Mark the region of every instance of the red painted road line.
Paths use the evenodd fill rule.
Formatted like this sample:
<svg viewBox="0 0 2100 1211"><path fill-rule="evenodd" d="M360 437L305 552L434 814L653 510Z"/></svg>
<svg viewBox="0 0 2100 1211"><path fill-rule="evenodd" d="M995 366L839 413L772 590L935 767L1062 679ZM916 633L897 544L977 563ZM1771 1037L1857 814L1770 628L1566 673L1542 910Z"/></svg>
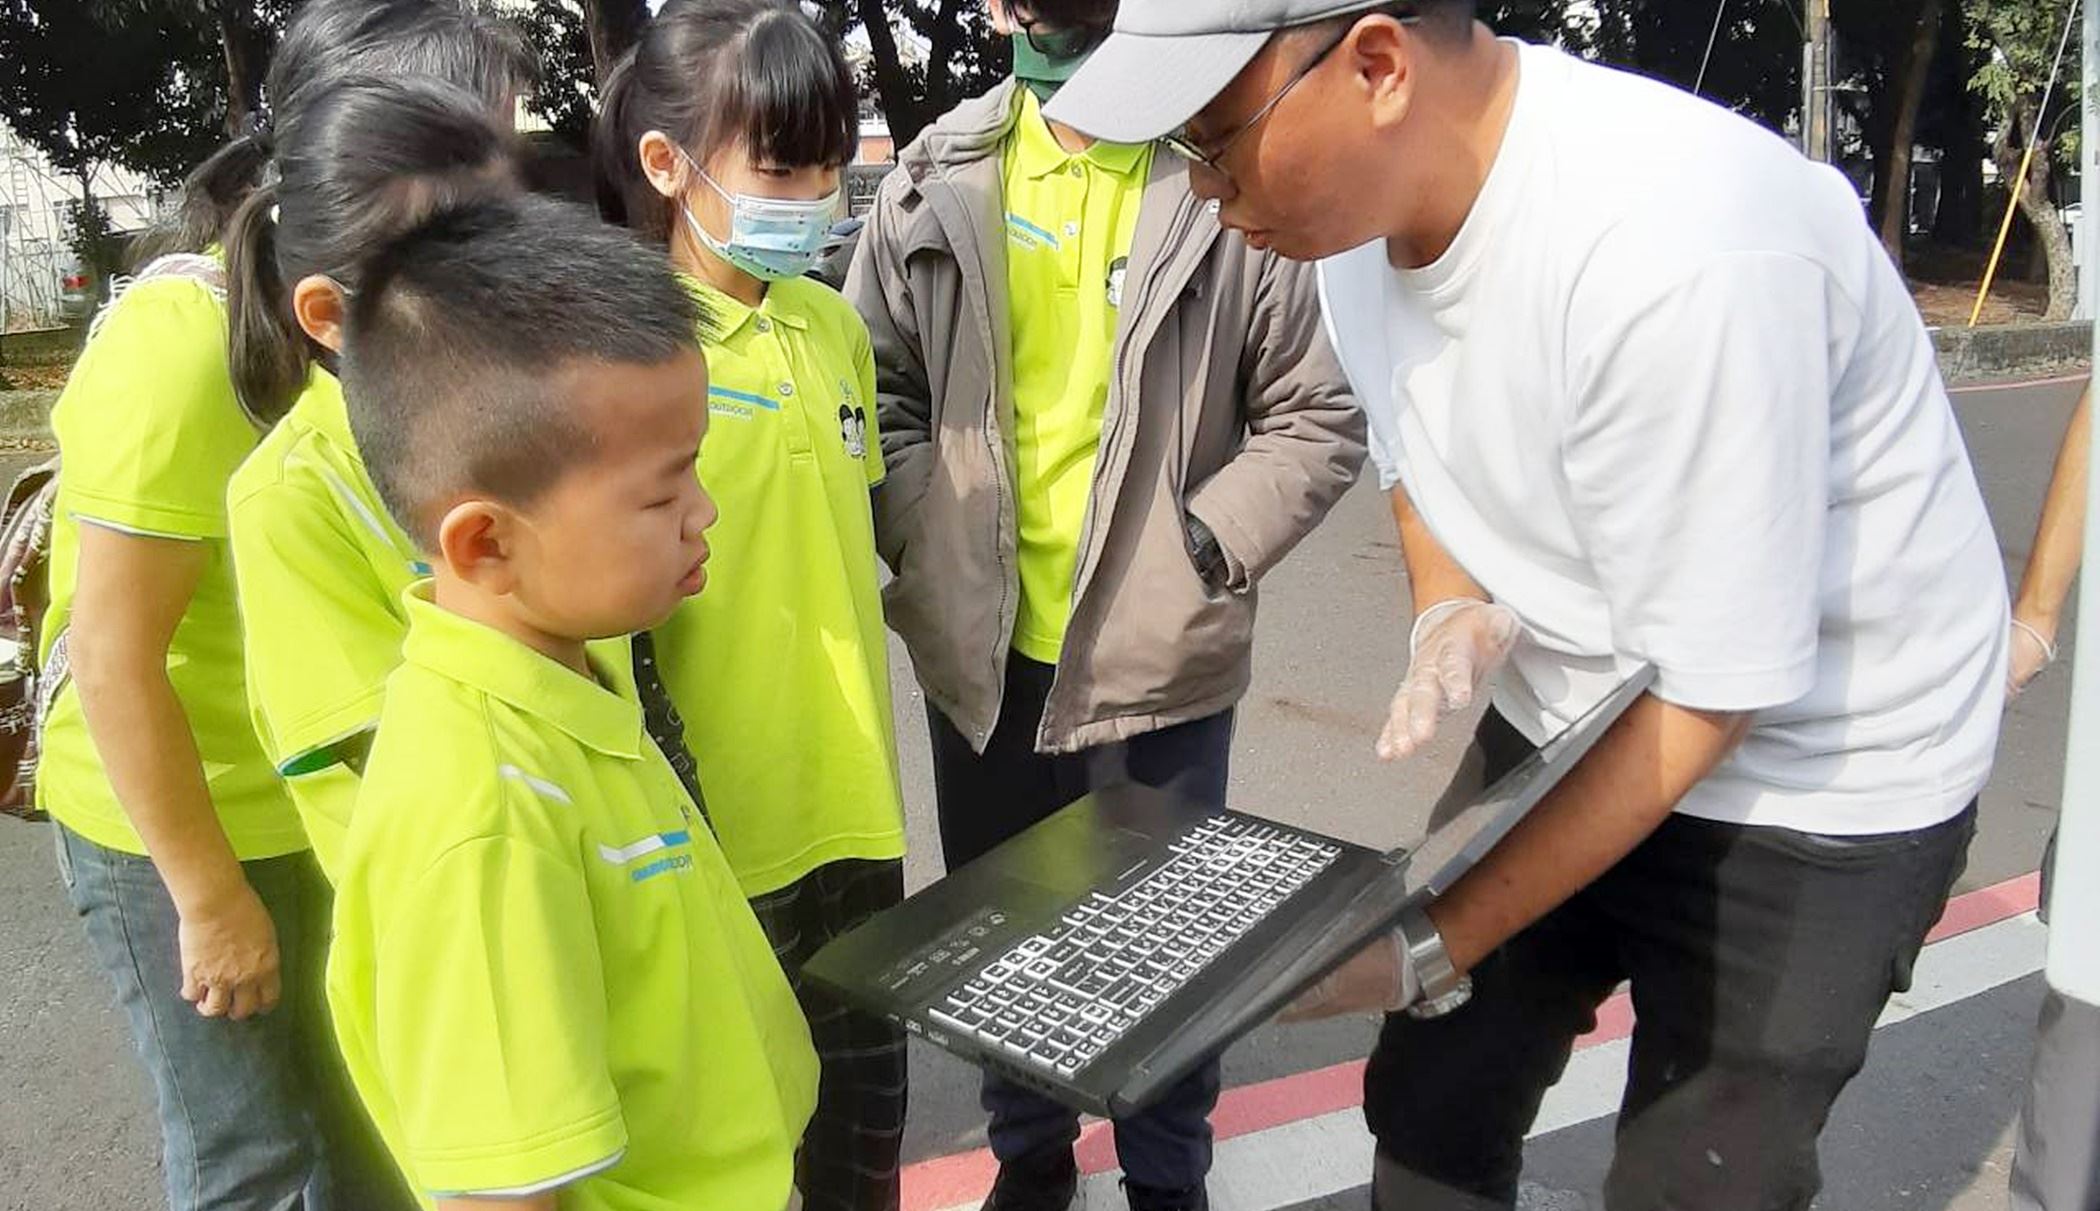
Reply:
<svg viewBox="0 0 2100 1211"><path fill-rule="evenodd" d="M1941 918L1927 937L1927 945L2037 909L2042 875L2037 871L1955 897L1948 904Z"/></svg>
<svg viewBox="0 0 2100 1211"><path fill-rule="evenodd" d="M1365 1061L1357 1060L1225 1091L1212 1117L1216 1138L1222 1141L1360 1106ZM902 1211L930 1211L967 1204L984 1197L997 1173L997 1162L986 1149L923 1161L904 1169ZM2036 909L2041 876L2035 872L1954 897L1927 938L1929 945ZM1633 1032L1634 1016L1629 996L1623 991L1608 999L1598 1010L1596 1028L1576 1043L1579 1050L1625 1039ZM1108 1123L1090 1119L1084 1123L1076 1152L1083 1173L1094 1174L1116 1169L1112 1129Z"/></svg>
<svg viewBox="0 0 2100 1211"><path fill-rule="evenodd" d="M1976 394L2087 382L2092 377L2089 373L2032 379L2011 379L1971 383L1948 387L1949 395Z"/></svg>

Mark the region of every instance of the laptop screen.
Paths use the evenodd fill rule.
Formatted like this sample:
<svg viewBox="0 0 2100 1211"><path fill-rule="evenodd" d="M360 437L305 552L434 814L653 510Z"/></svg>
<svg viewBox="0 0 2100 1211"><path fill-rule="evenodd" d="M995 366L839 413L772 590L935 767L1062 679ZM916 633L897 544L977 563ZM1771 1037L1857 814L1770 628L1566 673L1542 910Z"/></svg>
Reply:
<svg viewBox="0 0 2100 1211"><path fill-rule="evenodd" d="M1579 761L1633 701L1654 682L1654 668L1645 665L1602 701L1449 819L1437 824L1411 854L1406 868L1406 888L1411 898L1416 894L1440 895L1482 859L1525 814L1509 810L1513 802L1536 791L1542 776L1548 788L1559 780L1573 763Z"/></svg>

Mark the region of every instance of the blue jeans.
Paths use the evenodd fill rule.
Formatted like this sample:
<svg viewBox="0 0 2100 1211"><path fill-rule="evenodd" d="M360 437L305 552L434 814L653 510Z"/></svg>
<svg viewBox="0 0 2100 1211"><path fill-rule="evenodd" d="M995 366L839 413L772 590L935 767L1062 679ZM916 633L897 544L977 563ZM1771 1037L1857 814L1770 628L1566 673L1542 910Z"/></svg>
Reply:
<svg viewBox="0 0 2100 1211"><path fill-rule="evenodd" d="M979 755L938 709L928 703L938 810L946 866L953 871L1100 786L1131 782L1169 789L1193 801L1224 806L1234 717L1230 711L1073 754L1046 755L1035 752L1034 739L1056 670L1015 653L1010 656L1000 717L984 752ZM1211 1165L1213 1138L1208 1119L1220 1093L1221 1072L1215 1060L1192 1074L1154 1105L1113 1123L1118 1159L1129 1182L1156 1189L1179 1190L1201 1185ZM1037 1165L1069 1153L1079 1134L1078 1113L1049 1098L988 1072L982 1084L981 1103L989 1115L988 1143L1001 1164Z"/></svg>
<svg viewBox="0 0 2100 1211"><path fill-rule="evenodd" d="M280 954L283 996L275 1011L240 1022L204 1018L182 997L177 912L153 864L147 858L108 850L56 825L59 868L72 905L82 919L94 957L110 978L156 1093L168 1202L173 1211L359 1211L415 1207L349 1090L326 1018L321 979L329 928L330 892L309 854L243 863L246 876L274 920Z"/></svg>

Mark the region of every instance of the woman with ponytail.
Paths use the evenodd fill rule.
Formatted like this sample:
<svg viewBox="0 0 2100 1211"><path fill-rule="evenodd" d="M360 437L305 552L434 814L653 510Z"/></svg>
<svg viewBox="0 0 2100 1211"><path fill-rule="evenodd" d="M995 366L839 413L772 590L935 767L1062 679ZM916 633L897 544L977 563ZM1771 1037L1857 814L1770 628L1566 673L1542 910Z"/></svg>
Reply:
<svg viewBox="0 0 2100 1211"><path fill-rule="evenodd" d="M719 503L710 586L655 633L660 671L685 725L702 790L723 849L800 995L824 1069L817 1108L799 1155L797 1180L809 1209L880 1211L898 1206L898 1163L907 1076L902 1036L882 1019L851 1011L800 981L800 967L826 942L902 898L904 835L886 645L869 491L884 475L874 418L874 365L866 326L839 294L806 276L839 209L842 170L857 149L857 92L837 49L791 0L667 0L608 83L593 146L602 210L663 247L717 322L701 335L710 370L710 429L699 472Z"/></svg>
<svg viewBox="0 0 2100 1211"><path fill-rule="evenodd" d="M198 173L169 244L202 250L152 263L104 312L52 416L63 460L51 548L52 606L44 624L45 722L37 788L39 804L56 820L62 875L97 961L109 974L158 1098L168 1202L175 1211L287 1208L391 1211L415 1205L377 1147L341 1080L319 993L329 902L304 830L250 721L224 501L229 479L277 412L297 358L228 356L256 326L240 314L271 288L258 265L279 243L270 212L285 198L265 159L304 161L303 130L352 126L397 142L418 140L431 106L389 126L322 102L346 65L388 71L397 63L374 12L402 17L412 51L470 41L489 46L463 57L487 63L515 61L463 8L440 0L316 0L301 10L273 72L280 132L251 131ZM384 178L356 183L414 211L421 181ZM442 110L487 128L489 99L452 92ZM210 219L233 208L225 229L210 235Z"/></svg>

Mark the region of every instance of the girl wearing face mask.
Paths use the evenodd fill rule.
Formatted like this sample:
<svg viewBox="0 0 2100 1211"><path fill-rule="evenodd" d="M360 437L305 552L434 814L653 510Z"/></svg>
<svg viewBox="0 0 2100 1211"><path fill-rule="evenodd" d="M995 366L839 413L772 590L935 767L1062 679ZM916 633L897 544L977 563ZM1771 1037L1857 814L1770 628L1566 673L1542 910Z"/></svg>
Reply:
<svg viewBox="0 0 2100 1211"><path fill-rule="evenodd" d="M800 966L827 941L901 899L904 832L869 491L882 477L870 336L840 295L806 276L832 223L842 217L842 170L857 148L857 99L850 72L834 46L791 0L668 0L608 82L594 142L601 205L608 217L663 245L717 322L701 335L710 370L710 428L699 470L720 505L709 588L654 634L660 672L683 721L702 796L720 843L801 996L824 1068L818 1107L799 1159L798 1183L810 1208L895 1208L906 1067L901 1034L800 985Z"/></svg>

